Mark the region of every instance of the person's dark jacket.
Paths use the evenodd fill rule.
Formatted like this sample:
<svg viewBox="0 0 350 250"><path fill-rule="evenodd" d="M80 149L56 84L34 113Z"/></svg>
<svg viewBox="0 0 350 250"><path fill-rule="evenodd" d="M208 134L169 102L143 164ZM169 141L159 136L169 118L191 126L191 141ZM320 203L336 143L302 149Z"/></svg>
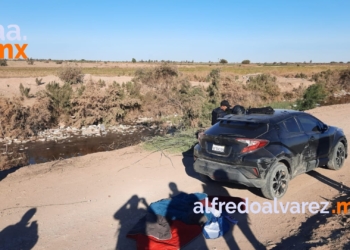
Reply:
<svg viewBox="0 0 350 250"><path fill-rule="evenodd" d="M213 126L216 122L217 123L218 120L216 119L221 118L227 115L228 113L223 110L219 107L215 109L212 112L212 124Z"/></svg>

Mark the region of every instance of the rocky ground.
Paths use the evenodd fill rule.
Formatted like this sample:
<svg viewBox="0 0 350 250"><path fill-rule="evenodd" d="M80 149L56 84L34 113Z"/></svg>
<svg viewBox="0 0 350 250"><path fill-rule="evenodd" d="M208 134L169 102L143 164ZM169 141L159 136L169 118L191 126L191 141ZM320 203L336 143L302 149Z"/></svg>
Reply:
<svg viewBox="0 0 350 250"><path fill-rule="evenodd" d="M113 133L132 134L136 131L142 131L148 129L156 129L157 125L144 126L144 125L137 123L133 125L126 125L120 124L122 125L109 126L107 128L104 124L84 126L82 128L68 127L63 126L59 128L53 129L49 129L39 132L37 136L30 137L22 140L20 139L14 139L6 137L4 138L0 138L0 144L5 144L10 145L13 143L17 144L21 144L26 143L30 141L32 142L39 141L57 141L62 140L73 137L86 136L84 137L95 136L101 136L105 135L110 132ZM164 130L160 129L159 131L161 132Z"/></svg>

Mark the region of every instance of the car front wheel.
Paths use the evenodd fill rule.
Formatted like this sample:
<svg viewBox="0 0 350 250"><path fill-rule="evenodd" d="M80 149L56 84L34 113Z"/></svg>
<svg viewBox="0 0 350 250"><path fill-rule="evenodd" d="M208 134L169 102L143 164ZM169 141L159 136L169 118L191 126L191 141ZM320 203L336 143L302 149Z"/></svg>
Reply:
<svg viewBox="0 0 350 250"><path fill-rule="evenodd" d="M267 175L266 179L266 183L264 187L261 189L263 196L271 200L275 198L279 199L280 198L285 194L288 188L289 179L289 173L287 167L282 163L277 163L276 165L272 167L272 168Z"/></svg>
<svg viewBox="0 0 350 250"><path fill-rule="evenodd" d="M334 148L327 165L328 168L334 170L338 170L344 165L345 157L345 147L343 143L339 141Z"/></svg>

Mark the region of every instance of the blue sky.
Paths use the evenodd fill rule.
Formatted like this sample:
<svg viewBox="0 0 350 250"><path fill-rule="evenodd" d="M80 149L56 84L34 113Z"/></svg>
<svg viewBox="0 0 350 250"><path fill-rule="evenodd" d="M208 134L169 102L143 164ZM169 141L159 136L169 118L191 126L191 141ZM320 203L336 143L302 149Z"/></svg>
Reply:
<svg viewBox="0 0 350 250"><path fill-rule="evenodd" d="M312 62L350 61L350 1L344 0L290 1L286 0L272 1L265 0L225 1L191 1L187 0L139 1L1 1L0 25L5 26L5 33L9 24L17 24L21 29L21 36L27 36L26 56L35 58L105 60L116 61L130 60L134 57L138 60L163 60L216 61L220 58L224 58L231 62L240 62L246 58L254 62Z"/></svg>

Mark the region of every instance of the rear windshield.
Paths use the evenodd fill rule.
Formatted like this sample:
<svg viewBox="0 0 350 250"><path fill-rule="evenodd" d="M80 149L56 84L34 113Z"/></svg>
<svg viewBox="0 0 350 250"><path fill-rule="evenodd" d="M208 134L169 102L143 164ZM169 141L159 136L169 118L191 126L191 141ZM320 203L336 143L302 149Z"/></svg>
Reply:
<svg viewBox="0 0 350 250"><path fill-rule="evenodd" d="M267 132L268 128L268 124L264 123L259 123L242 121L222 120L214 125L205 132L205 134L212 135L224 135L242 137L251 138L255 138L264 133Z"/></svg>

